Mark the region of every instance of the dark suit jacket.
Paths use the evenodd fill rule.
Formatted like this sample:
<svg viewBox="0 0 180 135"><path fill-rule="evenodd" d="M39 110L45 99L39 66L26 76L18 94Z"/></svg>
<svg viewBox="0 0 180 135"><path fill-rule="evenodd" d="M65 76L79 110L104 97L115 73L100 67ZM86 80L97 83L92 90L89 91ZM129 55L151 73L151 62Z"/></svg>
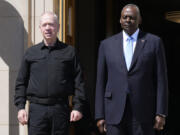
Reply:
<svg viewBox="0 0 180 135"><path fill-rule="evenodd" d="M163 44L160 38L154 35L140 31L138 37L136 46L131 65L129 72L127 69L123 52L123 36L122 32L109 38L102 41L99 50L97 73L96 95L95 114L95 119L105 119L107 124L117 124L121 121L125 107L126 99L128 93L132 104L136 119L141 122L153 122L156 114L160 114L167 115L168 105L168 99L167 72Z"/></svg>

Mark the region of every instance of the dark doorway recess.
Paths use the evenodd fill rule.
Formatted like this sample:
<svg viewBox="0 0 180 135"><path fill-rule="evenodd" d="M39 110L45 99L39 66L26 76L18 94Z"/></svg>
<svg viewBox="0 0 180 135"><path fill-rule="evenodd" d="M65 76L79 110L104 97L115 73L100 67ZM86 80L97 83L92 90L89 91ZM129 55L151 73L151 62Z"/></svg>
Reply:
<svg viewBox="0 0 180 135"><path fill-rule="evenodd" d="M149 0L151 1L138 0L134 1L134 0L129 1L127 0L116 0L117 10L119 14L121 9L118 8L119 5L125 6L124 5L132 2L138 5L140 9L142 17L142 23L140 27L143 31L149 32L157 35L161 37L164 43L164 46L166 54L167 64L168 69L169 91L169 114L167 118L167 123L166 128L164 132L164 134L169 135L175 135L179 132L178 128L179 128L177 124L175 124L175 121L179 121L180 117L179 115L180 113L179 108L177 111L177 107L180 106L180 97L179 99L180 90L179 92L180 87L179 83L180 67L180 59L179 61L180 55L179 51L180 49L180 24L172 22L169 21L165 19L165 15L167 12L180 10L180 1L178 0L165 1L161 0ZM117 27L118 31L121 30L120 25L117 24L116 28Z"/></svg>
<svg viewBox="0 0 180 135"><path fill-rule="evenodd" d="M85 73L86 83L87 90L91 113L93 119L94 113L94 99L95 93L96 71L96 66L98 49L100 41L108 37L121 31L121 28L119 23L120 13L123 6L129 3L133 3L138 5L140 9L142 17L142 23L140 26L141 30L155 34L161 37L163 41L166 54L167 64L168 69L169 91L169 114L167 118L167 124L164 131L164 134L169 135L177 135L178 131L178 124L175 124L176 120L178 122L180 118L180 112L178 108L180 105L180 100L179 96L180 92L179 78L180 70L180 51L180 24L169 21L165 19L165 14L170 11L176 11L180 10L180 0L148 0L150 1L142 0L97 0L85 0L87 1L80 0L76 0L76 46L80 54L80 58Z"/></svg>

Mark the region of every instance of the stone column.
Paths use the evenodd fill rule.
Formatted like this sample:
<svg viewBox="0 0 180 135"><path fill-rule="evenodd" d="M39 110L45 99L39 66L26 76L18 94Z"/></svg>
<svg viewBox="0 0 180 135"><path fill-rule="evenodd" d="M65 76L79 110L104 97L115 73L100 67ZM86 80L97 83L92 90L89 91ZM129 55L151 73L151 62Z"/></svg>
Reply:
<svg viewBox="0 0 180 135"><path fill-rule="evenodd" d="M30 46L41 41L42 37L39 28L39 19L41 14L45 11L53 11L53 0L0 0L0 28L1 26L0 33L0 135L27 135L27 126L23 126L18 123L17 118L17 110L14 105L13 101L14 97L15 82L18 72L21 61L25 50Z"/></svg>

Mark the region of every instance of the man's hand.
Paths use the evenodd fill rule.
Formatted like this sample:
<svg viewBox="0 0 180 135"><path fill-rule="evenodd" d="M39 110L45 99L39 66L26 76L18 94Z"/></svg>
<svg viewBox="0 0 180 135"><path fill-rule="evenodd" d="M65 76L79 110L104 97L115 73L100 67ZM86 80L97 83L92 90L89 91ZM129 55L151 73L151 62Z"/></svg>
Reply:
<svg viewBox="0 0 180 135"><path fill-rule="evenodd" d="M97 122L97 126L101 134L102 133L106 132L106 127L105 120L98 120Z"/></svg>
<svg viewBox="0 0 180 135"><path fill-rule="evenodd" d="M20 123L23 125L27 124L28 120L28 116L26 111L24 110L26 109L22 109L18 111L18 116L17 117Z"/></svg>
<svg viewBox="0 0 180 135"><path fill-rule="evenodd" d="M155 117L155 121L154 128L157 130L163 130L165 123L165 117L164 117L158 115Z"/></svg>
<svg viewBox="0 0 180 135"><path fill-rule="evenodd" d="M72 110L70 117L70 122L74 122L79 120L83 117L82 113L76 110Z"/></svg>

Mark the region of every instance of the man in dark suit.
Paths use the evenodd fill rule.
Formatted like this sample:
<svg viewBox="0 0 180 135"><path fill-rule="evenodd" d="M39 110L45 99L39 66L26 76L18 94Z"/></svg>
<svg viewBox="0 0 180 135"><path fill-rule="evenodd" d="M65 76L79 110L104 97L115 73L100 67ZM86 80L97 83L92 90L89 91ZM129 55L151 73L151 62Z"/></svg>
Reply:
<svg viewBox="0 0 180 135"><path fill-rule="evenodd" d="M51 12L45 12L41 17L39 26L43 36L43 41L40 43L29 48L26 52L24 56L20 70L16 81L15 96L15 104L18 109L18 118L19 122L23 125L28 123L28 135L68 135L70 121L72 122L80 120L82 118L82 114L83 106L86 100L85 95L84 86L84 82L82 76L82 72L79 61L77 57L75 49L71 46L60 42L57 38L57 33L59 29L59 25L57 16ZM73 108L70 114L68 98L70 95L74 95L73 102ZM29 114L29 119L25 108L26 99L30 101Z"/></svg>
<svg viewBox="0 0 180 135"><path fill-rule="evenodd" d="M95 110L95 117L97 121L97 125L101 133L105 132L109 135L154 135L157 130L162 130L165 123L165 117L167 116L168 104L168 98L167 73L165 57L162 40L158 36L148 33L142 32L138 27L141 22L141 18L139 9L136 5L132 4L128 4L122 9L120 21L123 31L113 36L102 41L99 50L97 73L96 95Z"/></svg>

